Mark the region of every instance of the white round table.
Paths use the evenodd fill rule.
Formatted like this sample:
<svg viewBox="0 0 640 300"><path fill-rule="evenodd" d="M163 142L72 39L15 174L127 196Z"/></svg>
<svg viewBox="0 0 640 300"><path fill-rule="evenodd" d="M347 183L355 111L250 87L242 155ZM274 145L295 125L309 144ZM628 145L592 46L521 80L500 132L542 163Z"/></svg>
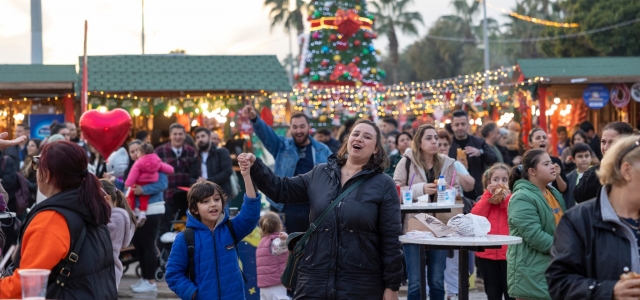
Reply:
<svg viewBox="0 0 640 300"><path fill-rule="evenodd" d="M404 235L399 237L401 243L422 245L426 247L420 247L420 289L421 299L427 300L425 281L426 283L425 268L426 264L425 253L426 248L433 250L459 250L459 290L458 299L463 300L468 300L469 287L468 272L467 268L462 266L468 266L468 251L482 252L486 249L493 249L500 248L504 245L521 244L523 240L519 237L500 235L488 235L485 237L469 237L413 238Z"/></svg>

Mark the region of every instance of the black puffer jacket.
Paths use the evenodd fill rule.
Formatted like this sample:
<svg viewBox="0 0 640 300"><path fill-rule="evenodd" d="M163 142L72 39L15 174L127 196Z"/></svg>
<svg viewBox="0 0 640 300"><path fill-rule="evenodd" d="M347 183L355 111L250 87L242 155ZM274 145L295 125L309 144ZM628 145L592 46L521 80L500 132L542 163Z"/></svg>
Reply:
<svg viewBox="0 0 640 300"><path fill-rule="evenodd" d="M552 299L613 299L613 289L625 270L630 271L640 272L638 249L633 231L620 221L604 192L599 194L596 199L589 200L571 209L563 216L556 229L551 254L552 260L546 272L546 278L549 285L549 291Z"/></svg>
<svg viewBox="0 0 640 300"><path fill-rule="evenodd" d="M599 164L588 169L583 175L576 186L573 192L573 197L576 203L581 203L597 197L599 189L601 188L600 182L596 172L599 170L600 166Z"/></svg>
<svg viewBox="0 0 640 300"><path fill-rule="evenodd" d="M344 198L334 211L330 213L309 240L299 269L299 273L294 299L382 299L385 287L397 291L401 283L403 255L398 237L402 234L399 201L394 182L388 175L379 172L360 185L357 189ZM359 178L375 172L371 170L362 170L345 183L344 187L340 186L341 171L333 154L326 164L320 164L308 173L290 178L277 177L259 158L251 168L251 176L259 189L268 197L278 203L290 204L299 203L310 203L310 221L313 222L340 193Z"/></svg>
<svg viewBox="0 0 640 300"><path fill-rule="evenodd" d="M118 299L115 277L115 268L110 235L106 224L96 224L96 219L88 208L78 200L78 189L71 189L59 193L38 204L28 214L20 233L20 241L31 221L40 211L53 210L63 215L68 225L71 239L70 246L73 250L84 226L86 229L86 237L78 254L78 258L64 286L55 283L61 271L63 265L59 264L51 270L47 290L47 299ZM20 242L14 264L15 268L20 268L20 252L21 242Z"/></svg>

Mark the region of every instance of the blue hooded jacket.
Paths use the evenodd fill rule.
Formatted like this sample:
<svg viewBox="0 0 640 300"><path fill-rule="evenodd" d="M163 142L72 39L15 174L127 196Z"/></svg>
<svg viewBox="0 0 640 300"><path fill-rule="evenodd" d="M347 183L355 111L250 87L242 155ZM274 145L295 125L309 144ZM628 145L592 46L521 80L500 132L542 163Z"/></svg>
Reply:
<svg viewBox="0 0 640 300"><path fill-rule="evenodd" d="M194 229L195 249L194 257L195 273L195 284L187 277L186 273L188 266L188 254L187 245L183 233L177 235L173 244L166 270L166 280L170 289L182 299L191 300L197 290L196 299L240 300L245 299L244 290L244 282L241 274L233 238L225 223L229 216L227 208L225 213L212 232L208 227L189 214L186 226ZM238 215L231 220L236 237L240 240L248 235L256 228L260 215L260 196L249 198L245 193L243 204Z"/></svg>

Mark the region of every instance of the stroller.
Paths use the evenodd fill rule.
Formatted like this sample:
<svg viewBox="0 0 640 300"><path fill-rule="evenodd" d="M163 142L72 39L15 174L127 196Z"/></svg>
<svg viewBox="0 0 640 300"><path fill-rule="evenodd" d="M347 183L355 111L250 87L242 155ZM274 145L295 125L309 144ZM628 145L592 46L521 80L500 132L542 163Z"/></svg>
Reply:
<svg viewBox="0 0 640 300"><path fill-rule="evenodd" d="M171 226L172 230L161 235L160 238L160 248L157 252L159 253L158 258L158 266L155 271L154 276L156 281L164 281L170 251L176 236L181 230L176 229L177 226ZM127 272L130 265L138 261L137 254L133 245L129 245L128 247L122 248L119 255L119 259L123 266L123 273ZM186 224L186 220L178 220L177 217L181 214L177 213L172 225L181 224ZM138 263L135 270L135 273L138 278L142 278L141 267Z"/></svg>

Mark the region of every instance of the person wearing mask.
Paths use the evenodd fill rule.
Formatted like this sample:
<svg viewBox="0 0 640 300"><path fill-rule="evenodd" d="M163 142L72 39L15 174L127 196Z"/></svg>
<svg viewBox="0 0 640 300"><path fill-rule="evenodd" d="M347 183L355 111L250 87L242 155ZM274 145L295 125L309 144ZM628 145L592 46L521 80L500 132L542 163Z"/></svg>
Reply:
<svg viewBox="0 0 640 300"><path fill-rule="evenodd" d="M395 146L397 151L393 154L389 155L389 159L390 163L388 168L383 172L392 177L393 177L396 168L399 162L402 158L404 153L407 149L411 147L412 137L411 133L403 132L396 136L395 142Z"/></svg>
<svg viewBox="0 0 640 300"><path fill-rule="evenodd" d="M391 135L395 135L399 134L397 121L393 118L391 117L387 117L382 120L382 127L381 129L384 136L387 137Z"/></svg>
<svg viewBox="0 0 640 300"><path fill-rule="evenodd" d="M46 292L46 299L117 299L114 260L110 235L107 225L110 219L111 208L105 200L98 178L87 171L88 162L84 149L72 142L60 141L46 144L33 162L33 166L37 171L38 189L47 197L46 201L40 203L31 210L22 227L15 259L9 269L10 276L0 279L0 298L22 298L20 269L41 269L50 270Z"/></svg>
<svg viewBox="0 0 640 300"><path fill-rule="evenodd" d="M198 147L197 162L191 170L190 180L192 184L202 180L213 182L220 186L227 196L231 195L231 176L233 172L232 163L229 151L225 148L218 148L218 144L220 139L217 133L213 132L206 128L202 127L198 127L195 131L196 142Z"/></svg>
<svg viewBox="0 0 640 300"><path fill-rule="evenodd" d="M411 148L406 150L395 171L393 178L396 184L402 187L410 187L413 193L414 202L419 196L429 195L431 202L437 202L437 181L440 176L444 176L447 185L459 189L458 181L451 182L455 168L455 160L439 153L438 148L439 136L434 126L425 124L419 127L412 142ZM445 294L444 275L447 254L447 250L428 250L426 264L430 299L437 300L444 300ZM407 298L410 300L419 299L420 293L420 278L419 263L420 265L419 249L420 245L410 244L402 245L405 257L408 281L408 293ZM462 213L462 209L453 209L452 213L436 214L437 218L446 224L451 216ZM407 232L408 222L415 214L407 214L403 223L403 232Z"/></svg>
<svg viewBox="0 0 640 300"><path fill-rule="evenodd" d="M489 148L492 150L496 157L497 162L501 163L505 163L505 159L501 152L498 148L497 145L500 138L500 130L496 124L492 122L488 122L490 123L485 123L481 130L481 134ZM486 167L491 167L490 165Z"/></svg>
<svg viewBox="0 0 640 300"><path fill-rule="evenodd" d="M354 184L360 184L342 200L339 207L328 213L327 218L309 238L304 256L300 260L296 287L293 299L374 299L397 300L403 271L401 244L398 238L402 233L399 200L393 180L382 172L389 163L383 149L382 134L375 124L368 120L360 120L354 126L347 142L343 144L337 155L330 157L328 163L315 166L312 171L292 178L283 178L273 173L261 160L249 153L248 158L252 163L250 173L259 190L277 202L308 202L313 208L309 217L313 222L340 193Z"/></svg>
<svg viewBox="0 0 640 300"><path fill-rule="evenodd" d="M332 137L331 138L331 133L332 132L327 129L321 129L315 134L314 138L318 141L323 143L328 146L332 153L337 153L337 152L341 146L341 143L337 140Z"/></svg>
<svg viewBox="0 0 640 300"><path fill-rule="evenodd" d="M170 141L156 148L155 151L162 161L170 165L174 168L174 173L168 175L168 188L164 191L165 207L165 214L164 219L161 223L161 232L166 232L170 231L171 223L174 219L174 215L179 212L179 217L185 216L188 206L186 196L186 192L179 189L178 187L187 187L191 185L190 175L192 168L196 167L196 150L192 147L185 144L186 131L184 126L175 122L169 127Z"/></svg>
<svg viewBox="0 0 640 300"><path fill-rule="evenodd" d="M586 134L590 141L589 144L598 159L601 160L604 154L601 150L601 138L598 136L592 123L588 121L583 121L580 125L580 130L581 130L586 133Z"/></svg>
<svg viewBox="0 0 640 300"><path fill-rule="evenodd" d="M275 159L275 167L274 172L277 176L284 177L291 177L307 173L313 169L316 165L327 162L328 157L332 154L331 150L324 144L316 141L309 134L310 129L308 116L301 114L295 114L290 117L290 129L292 137L286 138L278 136L258 115L255 109L251 104L244 107L244 113L250 118L254 131L265 147L272 155ZM269 200L274 210L281 211L285 214L285 225L287 233L298 232L304 232L310 227L309 218L310 208L309 203L301 202L281 204Z"/></svg>
<svg viewBox="0 0 640 300"><path fill-rule="evenodd" d="M546 151L548 154L550 144L545 131L540 128L535 128L531 130L528 136L529 138L529 145L531 149L538 149ZM556 169L557 178L552 184L560 193L564 193L567 188L567 179L565 174L562 168L562 163L560 159L551 155L550 157Z"/></svg>
<svg viewBox="0 0 640 300"><path fill-rule="evenodd" d="M601 186L600 181L596 173L599 169L600 165L590 167L587 171L584 172L582 177L577 184L573 193L573 197L576 203L581 203L596 197ZM604 157L608 150L615 142L618 138L628 135L632 135L634 131L633 127L629 124L625 122L612 122L607 124L603 130L603 134L600 145L600 152Z"/></svg>
<svg viewBox="0 0 640 300"><path fill-rule="evenodd" d="M622 278L628 275L640 273L639 243L640 239L640 195L637 190L640 183L640 150L638 136L628 136L620 138L605 154L597 174L603 187L596 198L582 203L566 213L558 225L551 251L551 262L546 272L546 278L549 285L549 291L552 299L640 299L640 278Z"/></svg>
<svg viewBox="0 0 640 300"><path fill-rule="evenodd" d="M15 126L14 137L20 137L24 136L27 138L21 143L15 146L9 147L4 150L6 155L10 156L15 162L19 163L19 168L23 168L24 162L28 155L27 152L27 144L29 140L29 127L24 124L19 124Z"/></svg>
<svg viewBox="0 0 640 300"><path fill-rule="evenodd" d="M550 299L547 283L545 279L545 271L550 262L550 252L554 237L554 232L558 223L566 210L565 204L561 194L549 184L557 179L557 173L556 168L545 150L539 149L528 150L523 156L522 163L511 170L509 181L509 189L512 193L507 210L509 231L510 235L522 238L522 244L509 245L507 252L507 283L509 296L514 298L535 299Z"/></svg>
<svg viewBox="0 0 640 300"><path fill-rule="evenodd" d="M20 172L21 172L24 178L26 179L29 186L30 197L28 206L30 207L36 202L37 192L37 182L36 173L33 167L33 157L39 155L40 151L39 146L40 148L41 140L39 139L30 139L27 144L27 156L25 160L24 164Z"/></svg>
<svg viewBox="0 0 640 300"><path fill-rule="evenodd" d="M482 177L487 165L490 166L497 162L496 156L483 139L474 136L468 135L469 125L469 121L468 114L462 110L458 110L453 113L451 122L454 135L448 155L455 160L459 160L458 155L465 157L468 162L468 171L475 180L474 191L464 192L464 196L470 199L475 199L483 193L482 181Z"/></svg>

